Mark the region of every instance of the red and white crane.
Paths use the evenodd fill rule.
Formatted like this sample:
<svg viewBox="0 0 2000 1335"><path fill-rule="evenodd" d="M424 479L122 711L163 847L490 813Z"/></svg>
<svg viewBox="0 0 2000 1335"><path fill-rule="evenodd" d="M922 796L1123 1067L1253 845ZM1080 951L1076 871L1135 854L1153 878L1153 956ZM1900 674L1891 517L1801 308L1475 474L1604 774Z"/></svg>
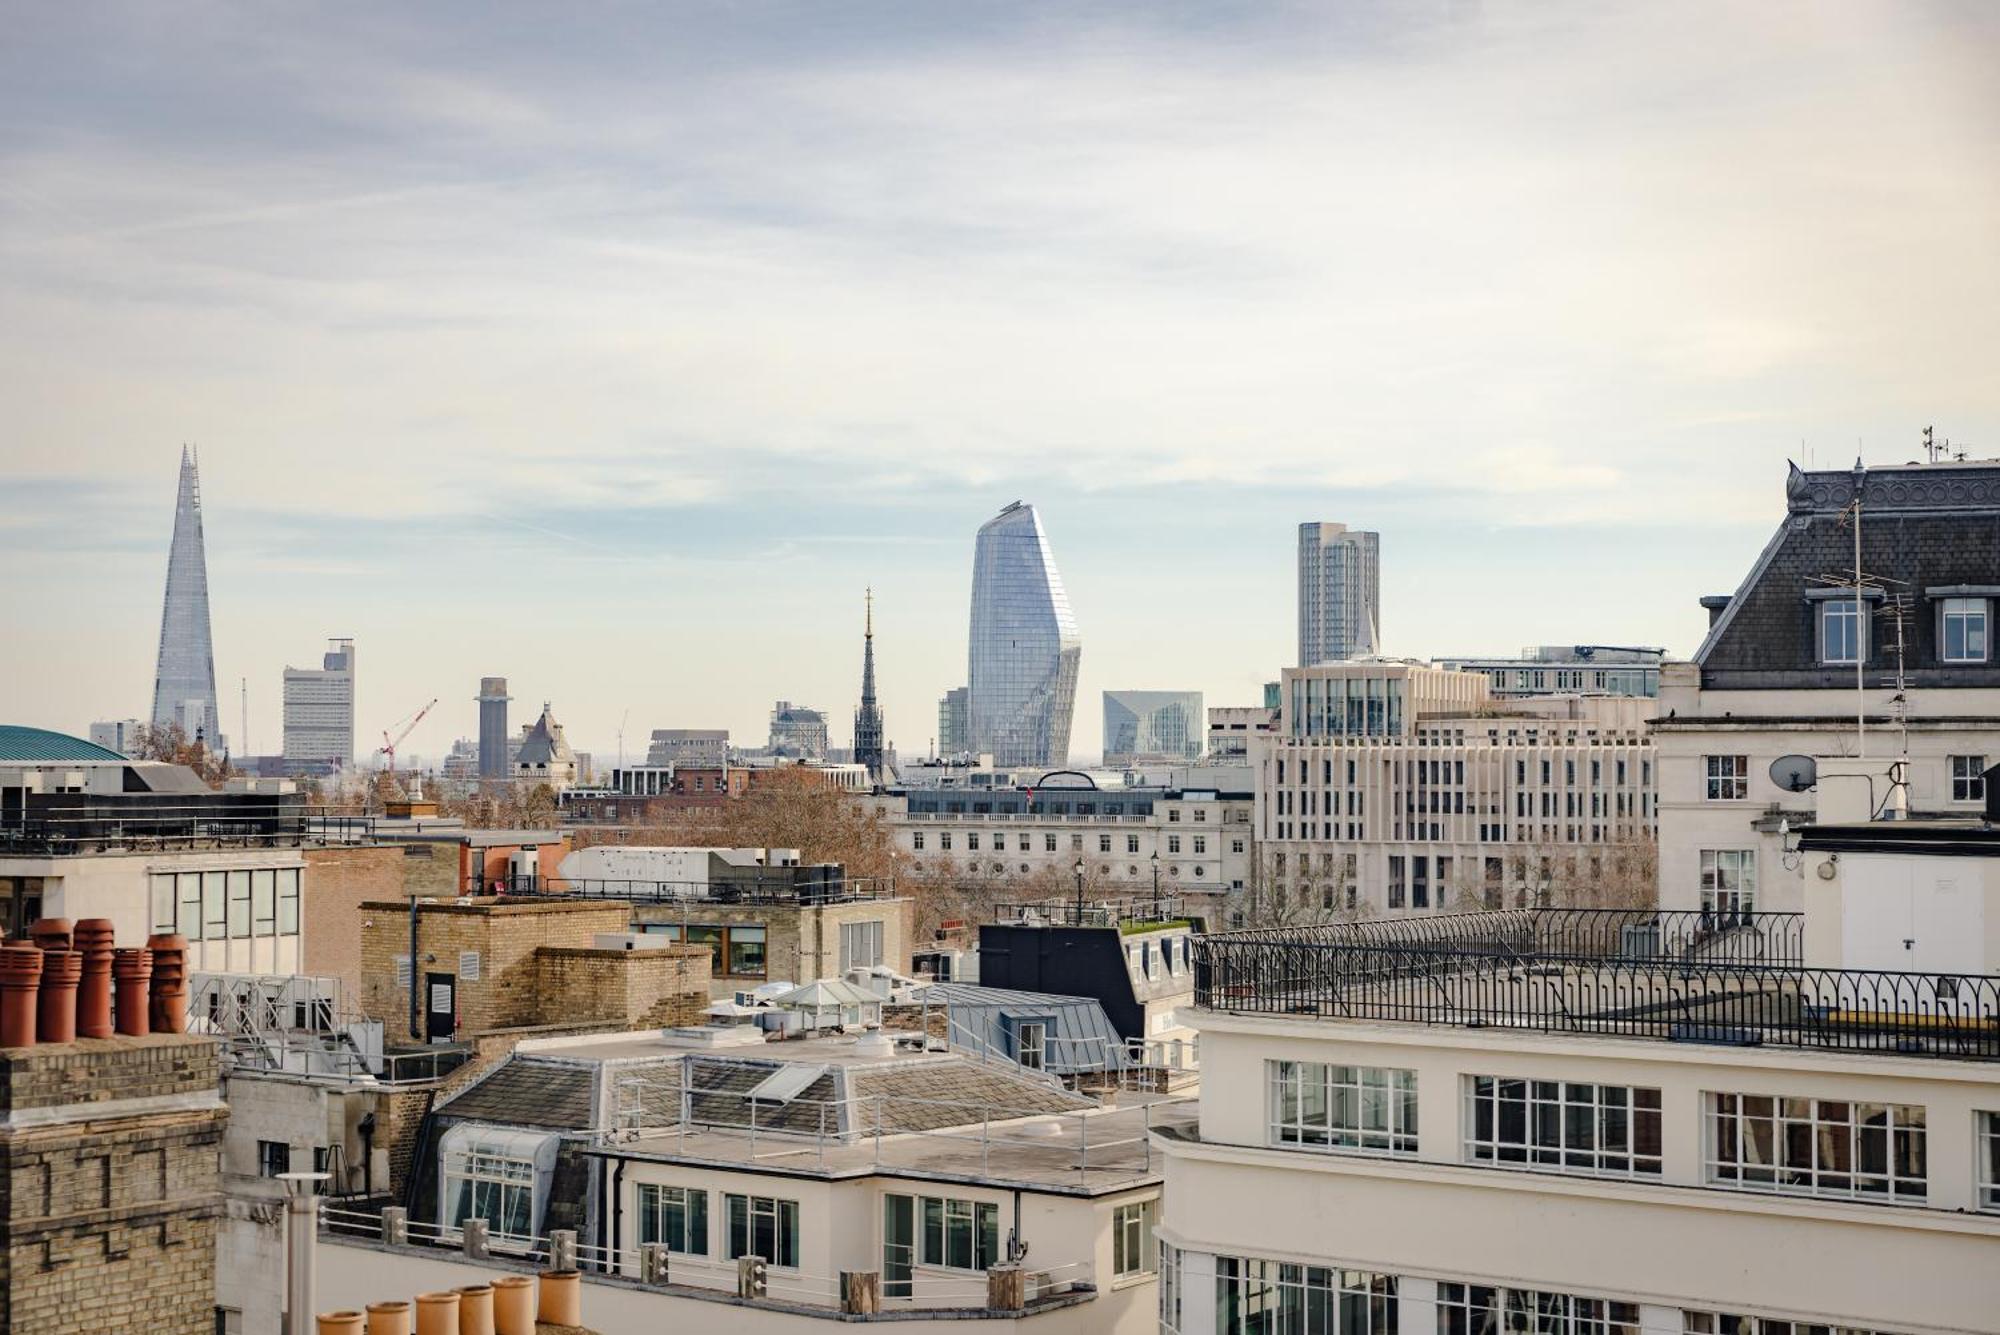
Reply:
<svg viewBox="0 0 2000 1335"><path fill-rule="evenodd" d="M393 737L390 730L384 730L383 735L384 742L382 747L378 748L376 754L388 756L387 769L394 776L396 764L396 749L439 701L434 697L430 702L391 727L395 729Z"/></svg>

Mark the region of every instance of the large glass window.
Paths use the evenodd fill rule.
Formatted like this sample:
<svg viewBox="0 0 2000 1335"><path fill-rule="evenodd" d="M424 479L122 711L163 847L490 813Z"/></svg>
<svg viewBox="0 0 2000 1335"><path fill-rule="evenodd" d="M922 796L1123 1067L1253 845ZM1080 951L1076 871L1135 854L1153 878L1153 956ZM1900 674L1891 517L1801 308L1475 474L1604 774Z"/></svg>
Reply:
<svg viewBox="0 0 2000 1335"><path fill-rule="evenodd" d="M536 1167L532 1159L508 1155L473 1141L457 1152L446 1155L443 1194L448 1205L447 1224L457 1229L469 1218L485 1219L492 1234L514 1240L532 1240L534 1228L533 1208Z"/></svg>
<svg viewBox="0 0 2000 1335"><path fill-rule="evenodd" d="M278 932L282 935L296 935L299 931L300 882L301 874L300 868L280 869L277 873L278 919Z"/></svg>
<svg viewBox="0 0 2000 1335"><path fill-rule="evenodd" d="M1984 1211L2000 1211L2000 1112L1979 1112L1978 1117L1978 1144L1976 1148L1979 1167L1977 1208Z"/></svg>
<svg viewBox="0 0 2000 1335"><path fill-rule="evenodd" d="M1437 1329L1440 1335L1486 1335L1490 1332L1533 1332L1537 1335L1639 1335L1639 1310L1637 1304L1566 1294L1441 1282L1437 1291Z"/></svg>
<svg viewBox="0 0 2000 1335"><path fill-rule="evenodd" d="M884 923L880 921L844 923L840 928L839 960L842 973L852 968L877 966L884 962Z"/></svg>
<svg viewBox="0 0 2000 1335"><path fill-rule="evenodd" d="M1717 1185L1810 1195L1922 1202L1927 1192L1927 1112L1922 1106L1726 1093L1709 1094L1711 1124L1708 1148L1708 1178Z"/></svg>
<svg viewBox="0 0 2000 1335"><path fill-rule="evenodd" d="M1740 800L1747 797L1747 757L1741 755L1713 756L1706 756L1706 796L1708 800Z"/></svg>
<svg viewBox="0 0 2000 1335"><path fill-rule="evenodd" d="M796 1268L799 1263L799 1215L797 1201L766 1197L725 1194L728 1235L727 1260L756 1255L775 1267Z"/></svg>
<svg viewBox="0 0 2000 1335"><path fill-rule="evenodd" d="M1988 603L1984 598L1946 598L1940 604L1940 632L1941 658L1948 663L1981 663L1988 659L1987 629Z"/></svg>
<svg viewBox="0 0 2000 1335"><path fill-rule="evenodd" d="M1682 1335L1890 1335L1890 1333L1843 1325L1834 1325L1787 1319L1776 1319L1698 1311L1683 1310Z"/></svg>
<svg viewBox="0 0 2000 1335"><path fill-rule="evenodd" d="M226 894L227 873L219 871L201 873L202 887L203 938L207 940L223 940L227 938Z"/></svg>
<svg viewBox="0 0 2000 1335"><path fill-rule="evenodd" d="M708 1193L704 1190L644 1183L638 1187L639 1238L640 1244L663 1243L670 1252L704 1256L708 1254Z"/></svg>
<svg viewBox="0 0 2000 1335"><path fill-rule="evenodd" d="M1230 1257L1215 1258L1216 1335L1393 1335L1399 1327L1395 1277L1358 1271Z"/></svg>
<svg viewBox="0 0 2000 1335"><path fill-rule="evenodd" d="M759 926L732 926L727 931L728 957L728 974L739 977L763 976L766 972L766 928Z"/></svg>
<svg viewBox="0 0 2000 1335"><path fill-rule="evenodd" d="M1113 1218L1114 1248L1114 1277L1122 1278L1152 1272L1156 1258L1153 1232L1156 1201L1149 1200L1129 1203L1115 1207Z"/></svg>
<svg viewBox="0 0 2000 1335"><path fill-rule="evenodd" d="M1852 599L1827 600L1820 604L1820 661L1827 665L1854 664L1858 662L1865 651L1864 624L1859 601Z"/></svg>
<svg viewBox="0 0 2000 1335"><path fill-rule="evenodd" d="M1467 1076L1467 1155L1469 1161L1546 1168L1601 1175L1659 1174L1661 1170L1661 1126L1660 1091L1656 1089L1488 1076Z"/></svg>
<svg viewBox="0 0 2000 1335"><path fill-rule="evenodd" d="M1000 1261L999 1208L996 1203L925 1197L920 1199L921 1233L921 1263L927 1266L964 1270L984 1271Z"/></svg>
<svg viewBox="0 0 2000 1335"><path fill-rule="evenodd" d="M1703 912L1727 921L1754 911L1756 856L1754 849L1737 850L1702 850L1700 854L1701 904Z"/></svg>
<svg viewBox="0 0 2000 1335"><path fill-rule="evenodd" d="M1267 1062L1270 1087L1270 1135L1272 1144L1414 1155L1417 1150L1417 1094L1414 1070L1282 1061Z"/></svg>
<svg viewBox="0 0 2000 1335"><path fill-rule="evenodd" d="M1986 768L1986 757L1980 756L1955 755L1950 757L1951 775L1951 800L1958 802L1983 802L1985 797L1983 774Z"/></svg>

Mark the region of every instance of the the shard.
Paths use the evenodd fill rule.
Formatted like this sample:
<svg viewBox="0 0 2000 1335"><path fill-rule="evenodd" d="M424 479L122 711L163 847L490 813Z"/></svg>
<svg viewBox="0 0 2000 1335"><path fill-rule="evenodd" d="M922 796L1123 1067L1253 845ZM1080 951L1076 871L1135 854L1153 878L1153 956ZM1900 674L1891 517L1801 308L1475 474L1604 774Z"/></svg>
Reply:
<svg viewBox="0 0 2000 1335"><path fill-rule="evenodd" d="M222 750L212 652L204 542L197 465L191 450L184 446L164 599L152 714L154 725L180 724L191 741L198 737L213 749Z"/></svg>
<svg viewBox="0 0 2000 1335"><path fill-rule="evenodd" d="M998 765L1066 766L1080 654L1080 638L1045 533L1034 508L1015 501L981 527L976 541L971 606L968 695L973 752L990 752Z"/></svg>

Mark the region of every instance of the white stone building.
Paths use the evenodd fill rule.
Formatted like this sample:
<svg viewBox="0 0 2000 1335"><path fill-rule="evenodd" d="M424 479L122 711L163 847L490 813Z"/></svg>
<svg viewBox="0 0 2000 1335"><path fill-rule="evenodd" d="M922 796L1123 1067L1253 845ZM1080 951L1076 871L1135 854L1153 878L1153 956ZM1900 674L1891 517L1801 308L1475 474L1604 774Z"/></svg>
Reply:
<svg viewBox="0 0 2000 1335"><path fill-rule="evenodd" d="M288 764L343 767L353 766L355 751L354 714L356 658L353 639L330 639L320 670L285 667L283 677L283 755Z"/></svg>

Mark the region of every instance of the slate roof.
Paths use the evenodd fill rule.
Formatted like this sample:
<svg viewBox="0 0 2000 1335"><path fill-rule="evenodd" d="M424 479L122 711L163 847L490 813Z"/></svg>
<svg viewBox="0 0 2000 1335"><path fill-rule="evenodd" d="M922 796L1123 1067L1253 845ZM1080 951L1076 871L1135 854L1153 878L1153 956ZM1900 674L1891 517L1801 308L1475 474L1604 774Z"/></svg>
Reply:
<svg viewBox="0 0 2000 1335"><path fill-rule="evenodd" d="M1908 595L1908 609L1902 619L1905 675L1913 688L2000 688L2000 659L1977 665L1947 665L1940 662L1936 605L1926 589L2000 585L2000 462L1904 465L1866 470L1862 476L1862 569L1892 595ZM1853 689L1853 667L1823 666L1817 660L1814 611L1805 594L1854 569L1853 534L1840 520L1857 491L1853 470L1803 471L1793 464L1786 480L1787 514L1695 654L1705 689ZM1865 667L1871 688L1895 671L1893 622L1876 617Z"/></svg>
<svg viewBox="0 0 2000 1335"><path fill-rule="evenodd" d="M595 1068L568 1063L549 1062L515 1055L498 1065L491 1073L435 1108L438 1115L500 1125L581 1130L593 1127Z"/></svg>
<svg viewBox="0 0 2000 1335"><path fill-rule="evenodd" d="M543 712L525 736L515 758L515 765L546 765L572 763L575 759L573 750L565 739L562 728L553 718L551 708L546 703Z"/></svg>
<svg viewBox="0 0 2000 1335"><path fill-rule="evenodd" d="M0 761L41 763L80 762L124 762L127 758L117 752L80 738L43 729L17 725L0 725Z"/></svg>

